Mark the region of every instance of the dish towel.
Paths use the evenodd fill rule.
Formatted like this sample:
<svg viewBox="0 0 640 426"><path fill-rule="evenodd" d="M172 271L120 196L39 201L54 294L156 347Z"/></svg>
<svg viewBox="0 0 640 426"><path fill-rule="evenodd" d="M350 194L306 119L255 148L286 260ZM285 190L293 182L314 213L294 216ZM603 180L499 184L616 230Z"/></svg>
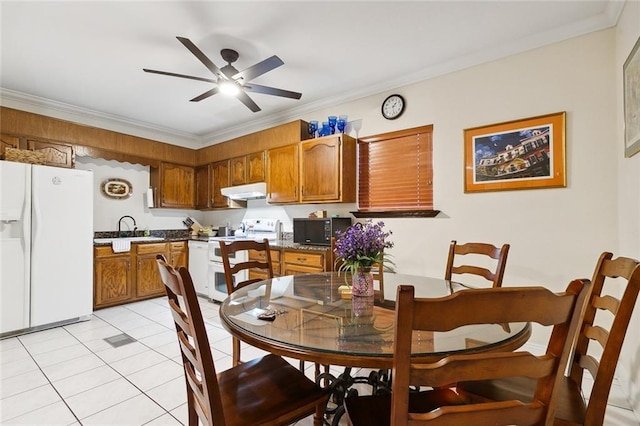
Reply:
<svg viewBox="0 0 640 426"><path fill-rule="evenodd" d="M122 239L115 239L113 240L112 241L112 249L114 253L129 252L131 247L131 243L130 240Z"/></svg>

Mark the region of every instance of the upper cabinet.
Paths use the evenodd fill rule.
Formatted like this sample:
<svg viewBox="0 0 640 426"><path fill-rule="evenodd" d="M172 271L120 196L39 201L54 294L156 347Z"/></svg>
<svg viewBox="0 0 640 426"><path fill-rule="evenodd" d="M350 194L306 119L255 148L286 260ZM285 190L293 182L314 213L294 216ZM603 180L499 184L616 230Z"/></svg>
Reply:
<svg viewBox="0 0 640 426"><path fill-rule="evenodd" d="M233 158L229 160L230 174L230 185L234 186L265 181L265 155L263 151L258 152Z"/></svg>
<svg viewBox="0 0 640 426"><path fill-rule="evenodd" d="M355 140L347 135L340 134L319 138L306 140L300 143L273 149L267 151L267 178L268 190L267 201L274 204L295 203L322 203L355 202L356 194L356 145Z"/></svg>
<svg viewBox="0 0 640 426"><path fill-rule="evenodd" d="M241 157L236 157L229 160L230 170L230 186L242 185L246 183L246 156L239 156Z"/></svg>
<svg viewBox="0 0 640 426"><path fill-rule="evenodd" d="M246 183L250 183L265 182L265 154L264 150L259 152L254 153L246 155Z"/></svg>
<svg viewBox="0 0 640 426"><path fill-rule="evenodd" d="M75 166L75 158L72 145L27 139L27 149L44 153L45 159L45 165L61 167L72 168Z"/></svg>
<svg viewBox="0 0 640 426"><path fill-rule="evenodd" d="M267 150L267 202L272 203L297 203L299 200L298 192L299 166L298 154L299 150L299 143Z"/></svg>
<svg viewBox="0 0 640 426"><path fill-rule="evenodd" d="M211 208L213 202L213 198L210 189L212 186L212 179L213 173L211 169L211 165L204 165L195 169L195 182L196 204L196 209L203 210Z"/></svg>
<svg viewBox="0 0 640 426"><path fill-rule="evenodd" d="M180 208L191 209L195 208L195 170L193 167L168 163L161 163L158 168L151 168L150 179L152 188L154 189L156 202L156 207L173 208Z"/></svg>
<svg viewBox="0 0 640 426"><path fill-rule="evenodd" d="M300 202L305 203L340 202L355 202L356 190L356 147L355 140L347 135L338 134L304 141L300 143Z"/></svg>
<svg viewBox="0 0 640 426"><path fill-rule="evenodd" d="M221 194L221 189L229 186L230 178L230 160L223 160L214 163L211 165L212 173L212 184L210 188L212 200L211 208L230 208L229 199Z"/></svg>

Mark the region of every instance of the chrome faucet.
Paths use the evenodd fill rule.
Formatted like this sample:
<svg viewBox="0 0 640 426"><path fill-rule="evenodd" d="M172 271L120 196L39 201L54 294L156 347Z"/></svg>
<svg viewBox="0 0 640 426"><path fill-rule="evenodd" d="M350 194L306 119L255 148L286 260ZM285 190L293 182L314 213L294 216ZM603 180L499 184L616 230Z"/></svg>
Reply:
<svg viewBox="0 0 640 426"><path fill-rule="evenodd" d="M123 219L128 218L130 218L133 222L133 229L131 232L131 236L135 236L135 232L137 229L136 221L135 220L132 216L126 215L120 218L118 222L118 237L123 237L127 235L125 233L121 231L121 227Z"/></svg>

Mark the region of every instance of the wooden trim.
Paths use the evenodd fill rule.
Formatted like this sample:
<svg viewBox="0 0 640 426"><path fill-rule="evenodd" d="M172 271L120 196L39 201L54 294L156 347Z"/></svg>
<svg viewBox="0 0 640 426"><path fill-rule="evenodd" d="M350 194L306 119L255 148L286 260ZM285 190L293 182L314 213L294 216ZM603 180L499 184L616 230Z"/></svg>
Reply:
<svg viewBox="0 0 640 426"><path fill-rule="evenodd" d="M440 212L440 210L399 210L397 211L354 211L350 212L354 217L359 218L413 218L436 217Z"/></svg>
<svg viewBox="0 0 640 426"><path fill-rule="evenodd" d="M381 140L385 140L408 136L417 134L422 133L431 133L433 130L433 125L425 125L427 126L422 126L406 129L380 134L362 137L357 140L360 142L376 142Z"/></svg>
<svg viewBox="0 0 640 426"><path fill-rule="evenodd" d="M191 166L195 165L196 151L192 149L94 127L79 124L37 114L4 107L0 107L0 132L28 138L38 139L48 142L72 145L80 152L80 147L92 148L100 151L85 151L84 155L94 156L109 152L113 153L110 159L121 159L121 161L145 164L142 159L147 159L146 165L152 160L159 161L169 161Z"/></svg>

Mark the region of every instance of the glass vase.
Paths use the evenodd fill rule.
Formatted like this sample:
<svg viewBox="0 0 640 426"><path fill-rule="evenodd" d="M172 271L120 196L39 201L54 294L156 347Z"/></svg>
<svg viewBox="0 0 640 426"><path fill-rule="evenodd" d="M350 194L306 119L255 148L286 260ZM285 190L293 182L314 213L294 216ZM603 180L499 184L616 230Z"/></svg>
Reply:
<svg viewBox="0 0 640 426"><path fill-rule="evenodd" d="M354 273L352 277L352 296L374 296L373 275L371 271L371 267L366 267L364 268L358 268Z"/></svg>

